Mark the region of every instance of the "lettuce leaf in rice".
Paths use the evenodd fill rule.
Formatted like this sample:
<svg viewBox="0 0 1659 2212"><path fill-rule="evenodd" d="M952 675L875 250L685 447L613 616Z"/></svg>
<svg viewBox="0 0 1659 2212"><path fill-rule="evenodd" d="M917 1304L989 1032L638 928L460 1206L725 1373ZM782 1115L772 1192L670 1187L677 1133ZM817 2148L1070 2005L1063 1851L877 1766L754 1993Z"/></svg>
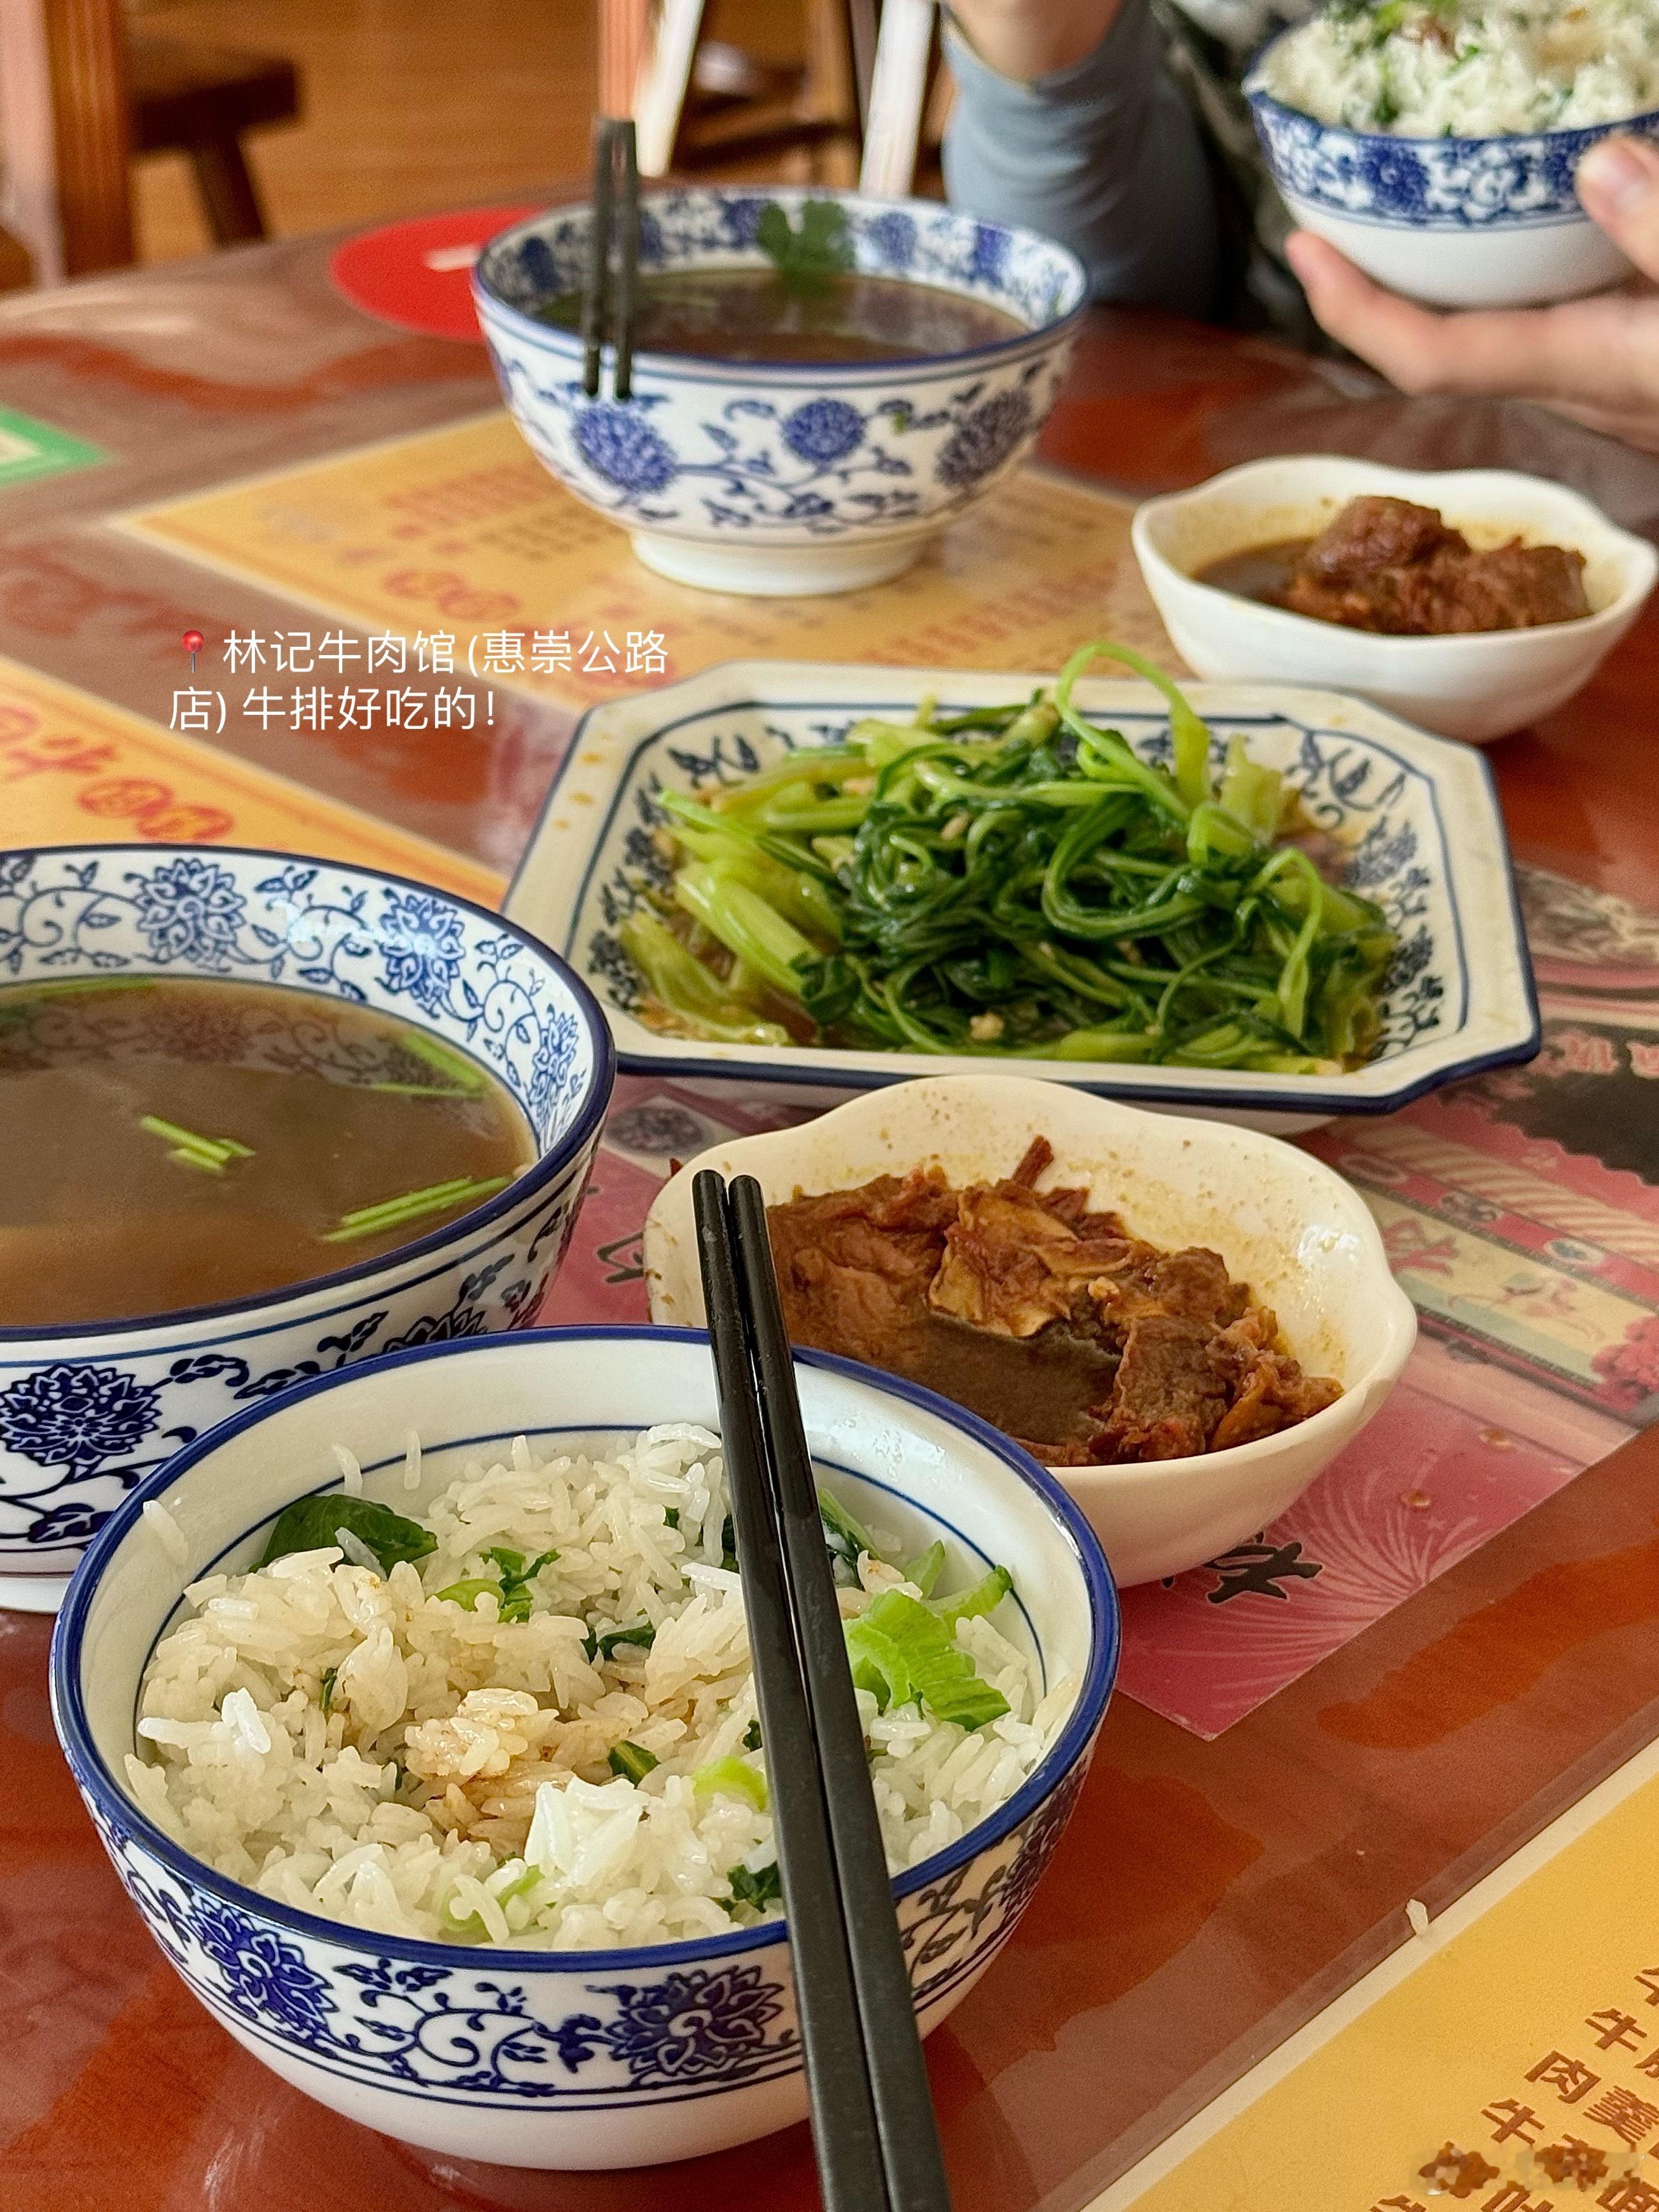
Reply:
<svg viewBox="0 0 1659 2212"><path fill-rule="evenodd" d="M877 1597L863 1613L847 1624L845 1636L856 1686L873 1690L884 1710L915 1700L940 1720L972 1730L981 1728L1011 1711L1006 1698L981 1679L971 1656L955 1642L951 1626L926 1604L896 1589Z"/></svg>

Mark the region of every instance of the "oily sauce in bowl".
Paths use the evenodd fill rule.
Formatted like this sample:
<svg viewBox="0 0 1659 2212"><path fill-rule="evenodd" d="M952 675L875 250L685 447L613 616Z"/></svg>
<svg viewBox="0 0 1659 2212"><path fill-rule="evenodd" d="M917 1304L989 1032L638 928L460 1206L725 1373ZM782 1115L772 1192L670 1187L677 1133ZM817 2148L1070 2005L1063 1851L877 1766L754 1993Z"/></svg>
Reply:
<svg viewBox="0 0 1659 2212"><path fill-rule="evenodd" d="M9 985L0 1000L0 1328L43 1328L128 1319L256 1297L385 1255L484 1202L533 1163L538 1151L527 1121L503 1087L477 1063L406 1021L307 992L202 979L126 978Z"/></svg>

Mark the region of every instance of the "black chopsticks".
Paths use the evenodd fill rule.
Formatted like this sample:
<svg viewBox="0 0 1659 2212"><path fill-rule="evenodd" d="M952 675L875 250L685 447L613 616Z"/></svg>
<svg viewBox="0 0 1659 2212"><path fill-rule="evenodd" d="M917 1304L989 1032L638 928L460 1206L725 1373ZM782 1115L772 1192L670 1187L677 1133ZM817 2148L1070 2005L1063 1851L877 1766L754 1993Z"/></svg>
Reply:
<svg viewBox="0 0 1659 2212"><path fill-rule="evenodd" d="M749 1176L735 1179L729 1192L719 1174L704 1170L694 1181L695 1210L730 1491L800 2021L822 2193L828 2212L950 2212L950 2199L880 1832L775 1276L760 1186Z"/></svg>
<svg viewBox="0 0 1659 2212"><path fill-rule="evenodd" d="M595 122L592 204L580 322L583 347L583 391L590 398L599 395L603 349L608 337L613 349L612 394L620 401L631 396L631 374L637 301L639 233L639 180L634 120L600 116Z"/></svg>

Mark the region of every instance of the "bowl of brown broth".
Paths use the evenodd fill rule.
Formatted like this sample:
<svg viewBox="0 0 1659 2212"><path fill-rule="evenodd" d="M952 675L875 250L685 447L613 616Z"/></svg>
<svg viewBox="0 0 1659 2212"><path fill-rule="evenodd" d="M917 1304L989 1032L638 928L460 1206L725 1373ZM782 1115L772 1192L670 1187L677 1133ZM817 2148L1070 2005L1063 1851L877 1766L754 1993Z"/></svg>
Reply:
<svg viewBox="0 0 1659 2212"><path fill-rule="evenodd" d="M144 845L0 854L0 1605L51 1607L84 1545L131 1485L211 1424L289 1385L370 1354L529 1323L565 1249L611 1086L614 1058L604 1019L586 987L533 936L451 894L363 869L237 850Z"/></svg>
<svg viewBox="0 0 1659 2212"><path fill-rule="evenodd" d="M1082 264L1065 248L1035 234L938 205L801 188L708 187L649 191L641 199L639 292L631 392L617 398L609 348L599 397L583 392L580 311L590 210L557 208L515 225L487 245L474 271L474 303L509 409L536 456L574 495L629 531L636 555L657 572L704 588L772 595L850 590L901 573L939 526L994 489L1033 447L1063 374L1088 289Z"/></svg>

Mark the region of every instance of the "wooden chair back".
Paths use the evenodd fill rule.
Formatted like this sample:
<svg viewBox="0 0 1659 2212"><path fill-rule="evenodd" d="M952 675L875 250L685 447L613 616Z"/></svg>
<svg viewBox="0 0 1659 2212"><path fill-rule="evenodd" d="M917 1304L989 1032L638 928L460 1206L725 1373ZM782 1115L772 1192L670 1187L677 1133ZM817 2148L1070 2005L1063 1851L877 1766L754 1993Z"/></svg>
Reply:
<svg viewBox="0 0 1659 2212"><path fill-rule="evenodd" d="M720 154L850 138L860 189L882 196L906 196L913 190L937 57L936 0L883 0L878 14L876 0L805 0L808 56L804 98L793 120L744 137L733 132L707 150ZM633 21L631 54L641 56L632 94L641 173L659 176L673 167L702 166L682 131L702 33L705 0L659 0L647 26L648 0L600 0L602 37L607 15L628 13Z"/></svg>
<svg viewBox="0 0 1659 2212"><path fill-rule="evenodd" d="M31 256L36 283L46 283L130 264L134 257L130 163L130 121L124 22L118 0L0 0L0 158L3 158L0 219Z"/></svg>

